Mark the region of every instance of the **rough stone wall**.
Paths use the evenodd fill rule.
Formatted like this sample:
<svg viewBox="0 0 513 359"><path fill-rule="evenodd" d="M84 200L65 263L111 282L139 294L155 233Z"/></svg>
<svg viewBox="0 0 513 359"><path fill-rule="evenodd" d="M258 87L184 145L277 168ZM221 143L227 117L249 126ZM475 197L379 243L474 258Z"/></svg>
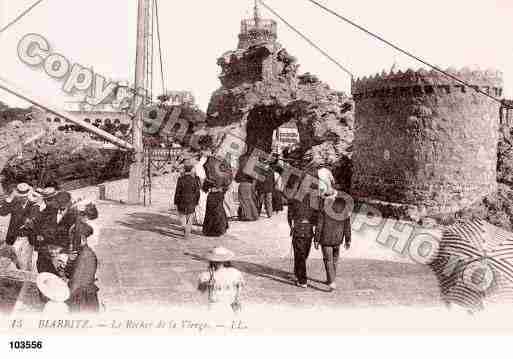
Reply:
<svg viewBox="0 0 513 359"><path fill-rule="evenodd" d="M355 110L356 131L353 147L353 164L352 193L358 198L373 202L380 201L390 204L406 205L422 215L456 211L469 206L497 189L496 175L499 116L499 104L470 88L466 88L446 77L434 72L419 71L410 71L386 74L354 81L352 91L356 103ZM500 72L463 71L447 70L476 87L496 97L502 96L502 80Z"/></svg>

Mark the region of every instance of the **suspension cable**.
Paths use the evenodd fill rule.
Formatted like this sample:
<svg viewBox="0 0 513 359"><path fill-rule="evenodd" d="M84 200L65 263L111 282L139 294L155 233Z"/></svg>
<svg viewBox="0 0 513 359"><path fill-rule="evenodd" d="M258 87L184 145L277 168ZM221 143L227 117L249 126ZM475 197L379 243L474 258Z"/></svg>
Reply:
<svg viewBox="0 0 513 359"><path fill-rule="evenodd" d="M6 25L0 29L0 34L2 33L15 24L19 21L32 10L44 1L45 0L39 0L34 3L28 8L22 12L14 19Z"/></svg>
<svg viewBox="0 0 513 359"><path fill-rule="evenodd" d="M155 10L156 21L158 46L159 50L160 67L161 73L162 88L163 94L164 95L166 94L165 81L164 71L163 66L163 57L161 43L160 26L159 17L158 4L158 0L154 0Z"/></svg>
<svg viewBox="0 0 513 359"><path fill-rule="evenodd" d="M297 34L327 58L346 73L350 76L351 80L353 80L354 76L352 72L345 67L338 61L331 56L300 31L281 16L274 10L261 0L258 0L258 2L278 18L286 25Z"/></svg>
<svg viewBox="0 0 513 359"><path fill-rule="evenodd" d="M467 82L447 72L415 55L408 51L403 49L389 41L365 28L357 24L353 21L339 14L314 0L306 0L327 12L335 16L341 20L355 27L369 35L374 38L382 42L400 52L408 56L442 74L467 87L473 87L475 91L503 105L503 101L479 89L474 87Z"/></svg>

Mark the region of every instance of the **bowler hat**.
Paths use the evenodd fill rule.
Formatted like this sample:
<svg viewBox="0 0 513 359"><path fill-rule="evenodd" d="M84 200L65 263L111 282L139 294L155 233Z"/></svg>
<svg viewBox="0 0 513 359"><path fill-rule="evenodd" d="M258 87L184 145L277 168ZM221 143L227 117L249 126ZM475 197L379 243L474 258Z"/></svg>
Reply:
<svg viewBox="0 0 513 359"><path fill-rule="evenodd" d="M209 251L209 252L206 257L210 262L227 262L232 260L235 256L235 254L231 251L223 247L217 247Z"/></svg>

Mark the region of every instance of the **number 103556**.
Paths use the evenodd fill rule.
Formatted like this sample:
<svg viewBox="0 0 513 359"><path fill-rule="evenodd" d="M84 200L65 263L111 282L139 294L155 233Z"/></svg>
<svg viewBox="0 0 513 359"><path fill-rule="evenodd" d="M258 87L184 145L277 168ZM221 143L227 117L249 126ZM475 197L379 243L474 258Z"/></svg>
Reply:
<svg viewBox="0 0 513 359"><path fill-rule="evenodd" d="M9 342L9 346L11 350L25 350L38 349L42 349L43 345L42 341L32 341L26 340L28 341L11 341Z"/></svg>

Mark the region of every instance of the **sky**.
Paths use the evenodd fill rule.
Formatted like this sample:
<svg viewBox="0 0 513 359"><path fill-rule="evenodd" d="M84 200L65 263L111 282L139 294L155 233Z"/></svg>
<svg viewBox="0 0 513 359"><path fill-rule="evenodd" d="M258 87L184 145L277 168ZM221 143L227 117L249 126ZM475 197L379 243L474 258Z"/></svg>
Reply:
<svg viewBox="0 0 513 359"><path fill-rule="evenodd" d="M444 68L464 66L499 69L504 73L505 95L513 99L513 44L510 40L513 32L513 1L509 0L361 0L355 1L319 0L325 5L432 63ZM18 23L0 35L0 77L25 89L36 95L51 99L53 104L61 105L72 99L62 91L63 82L49 77L41 67L31 68L19 60L16 48L22 37L30 33L40 34L48 40L53 51L108 78L134 80L137 0L46 0ZM188 90L193 92L201 109L206 110L212 92L220 87L217 59L225 52L236 48L241 19L252 14L253 0L191 0L185 1L159 0L159 8L164 61L165 87L169 90ZM313 40L358 77L368 76L384 70L389 71L395 63L397 68L409 68L418 69L421 65L316 7L305 0L266 0L267 4ZM300 72L312 72L336 90L350 92L350 78L277 19L279 42L301 63ZM4 24L32 4L34 0L0 0L0 25ZM11 105L22 106L27 104L0 91L0 100ZM159 72L155 71L155 93L162 87ZM261 9L262 17L274 18L267 10Z"/></svg>

